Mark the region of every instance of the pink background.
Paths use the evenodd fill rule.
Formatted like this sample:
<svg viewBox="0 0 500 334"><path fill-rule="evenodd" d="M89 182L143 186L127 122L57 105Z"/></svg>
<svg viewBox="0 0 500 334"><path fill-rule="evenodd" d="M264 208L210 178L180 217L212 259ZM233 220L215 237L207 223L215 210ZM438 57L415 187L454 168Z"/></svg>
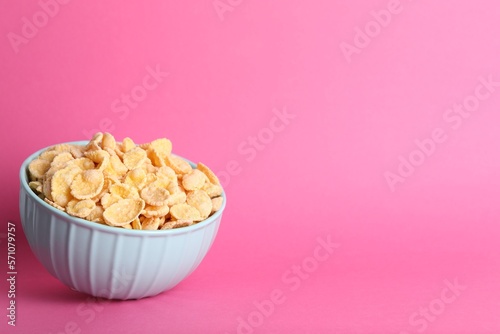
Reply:
<svg viewBox="0 0 500 334"><path fill-rule="evenodd" d="M2 112L2 190L0 194L0 254L7 254L7 220L17 224L17 327L6 325L7 283L0 284L0 333L65 333L163 333L500 333L500 253L499 241L500 152L500 86L495 88L460 125L443 118L454 104L471 103L481 77L500 82L498 1L407 0L321 1L221 1L227 10L219 15L212 1L74 2L59 5L59 11L45 22L38 1L2 2L0 26L0 108ZM119 140L128 135L139 143L166 136L173 141L175 153L207 163L225 179L228 204L217 239L201 266L175 289L154 297L138 301L98 303L61 285L35 260L22 234L18 208L18 167L31 152L54 143L85 139L84 133L101 126L108 126ZM169 74L127 114L111 107L123 94L138 93L148 69L158 67ZM383 173L397 171L401 157L423 163L391 191ZM9 33L22 34L23 16L32 22L34 14L42 28L15 48L9 40ZM423 162L414 140L427 140L438 127L446 137ZM312 259L320 237L341 244L322 263ZM295 117L278 131L267 130L276 110L285 110ZM263 316L254 304L270 298L273 290L281 290L284 298ZM259 135L266 142L250 157L251 138ZM453 297L446 284L456 281L462 286L451 303L441 301ZM289 271L293 266L304 264L310 273L300 276ZM348 57L341 50L349 44L357 50ZM0 270L7 272L6 255L1 255ZM359 30L372 29L364 40ZM76 312L81 307L89 311L84 317ZM374 9L384 26L374 22ZM431 312L427 319L419 312Z"/></svg>

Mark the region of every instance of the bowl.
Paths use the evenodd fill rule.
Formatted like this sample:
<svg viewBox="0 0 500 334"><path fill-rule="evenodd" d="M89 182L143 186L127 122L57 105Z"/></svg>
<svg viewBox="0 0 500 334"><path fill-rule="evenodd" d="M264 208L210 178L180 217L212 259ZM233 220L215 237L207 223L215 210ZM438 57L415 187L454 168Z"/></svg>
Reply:
<svg viewBox="0 0 500 334"><path fill-rule="evenodd" d="M156 295L174 287L194 271L204 258L215 239L221 220L226 201L225 194L221 209L205 220L193 225L176 229L148 231L140 230L131 230L109 226L74 217L47 204L29 188L27 170L29 163L48 148L44 148L34 153L25 160L20 169L20 214L23 229L32 252L50 274L70 288L93 296L109 299L138 299ZM67 143L72 144L84 145L88 142L81 141ZM194 167L193 163L187 160Z"/></svg>

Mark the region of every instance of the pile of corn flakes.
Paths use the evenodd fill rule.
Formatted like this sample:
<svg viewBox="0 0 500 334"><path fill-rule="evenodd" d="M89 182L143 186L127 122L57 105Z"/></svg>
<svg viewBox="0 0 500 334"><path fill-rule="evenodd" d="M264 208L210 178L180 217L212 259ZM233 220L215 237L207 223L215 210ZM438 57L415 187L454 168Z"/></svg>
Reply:
<svg viewBox="0 0 500 334"><path fill-rule="evenodd" d="M165 138L157 139L149 143L137 145L128 137L118 143L110 133L99 133L95 134L86 146L63 144L50 147L29 164L28 172L30 181L29 186L44 201L70 215L106 225L137 230L163 230L189 226L205 219L221 208L223 201L222 194L223 190L217 177L208 167L199 162L195 169L185 160L172 154L172 142Z"/></svg>

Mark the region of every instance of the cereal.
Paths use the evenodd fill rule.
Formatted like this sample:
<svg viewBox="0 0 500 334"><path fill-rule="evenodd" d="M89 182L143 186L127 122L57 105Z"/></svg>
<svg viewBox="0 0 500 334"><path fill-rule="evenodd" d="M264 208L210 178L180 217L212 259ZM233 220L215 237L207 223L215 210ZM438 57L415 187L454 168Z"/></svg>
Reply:
<svg viewBox="0 0 500 334"><path fill-rule="evenodd" d="M82 218L85 218L89 216L96 206L94 201L88 199L86 200L79 201L77 200L73 200L69 201L66 207L66 212L71 215Z"/></svg>
<svg viewBox="0 0 500 334"><path fill-rule="evenodd" d="M140 148L140 147L136 147L126 152L123 157L123 164L130 170L141 166L146 161L147 155L146 151Z"/></svg>
<svg viewBox="0 0 500 334"><path fill-rule="evenodd" d="M100 200L100 202L104 209L106 209L110 207L112 205L123 199L123 198L117 195L113 195L109 193L105 193Z"/></svg>
<svg viewBox="0 0 500 334"><path fill-rule="evenodd" d="M72 198L71 189L71 185L76 177L80 172L79 168L72 166L68 166L60 169L55 172L51 179L50 185L50 189L52 201L64 208Z"/></svg>
<svg viewBox="0 0 500 334"><path fill-rule="evenodd" d="M130 223L138 217L144 208L145 204L142 199L122 199L116 203L105 209L103 214L104 220L108 225L115 226L123 226Z"/></svg>
<svg viewBox="0 0 500 334"><path fill-rule="evenodd" d="M176 219L177 220L190 220L197 221L201 220L201 216L199 211L194 207L188 204L184 203L180 204L177 204L171 207L170 212L172 217Z"/></svg>
<svg viewBox="0 0 500 334"><path fill-rule="evenodd" d="M127 173L128 169L120 159L119 157L115 155L111 155L110 158L110 163L108 167L104 171L105 175L112 175L121 177Z"/></svg>
<svg viewBox="0 0 500 334"><path fill-rule="evenodd" d="M75 198L80 199L89 199L99 194L102 189L104 185L104 177L103 173L99 170L92 169L90 170L86 170L76 175L76 176L71 184L71 193Z"/></svg>
<svg viewBox="0 0 500 334"><path fill-rule="evenodd" d="M52 151L60 153L63 152L70 152L72 145L68 144L59 144L50 148L49 150Z"/></svg>
<svg viewBox="0 0 500 334"><path fill-rule="evenodd" d="M101 171L103 171L109 166L110 162L110 155L107 151L100 149L96 150L95 150L88 152L85 153L85 156L92 161L97 164L97 169Z"/></svg>
<svg viewBox="0 0 500 334"><path fill-rule="evenodd" d="M204 186L205 183L208 179L206 175L200 171L196 169L193 169L192 171L187 174L184 174L182 178L182 185L184 189L189 191L193 190L200 189Z"/></svg>
<svg viewBox="0 0 500 334"><path fill-rule="evenodd" d="M177 204L181 204L186 202L186 193L181 191L179 191L170 195L168 199L167 200L166 204L171 207Z"/></svg>
<svg viewBox="0 0 500 334"><path fill-rule="evenodd" d="M41 193L42 191L42 183L39 181L32 181L30 182L29 183L29 187L34 191L38 193Z"/></svg>
<svg viewBox="0 0 500 334"><path fill-rule="evenodd" d="M148 204L154 206L161 206L165 205L168 198L170 194L169 191L164 188L159 187L156 183L152 183L141 190L140 195L143 200Z"/></svg>
<svg viewBox="0 0 500 334"><path fill-rule="evenodd" d="M166 177L171 180L177 180L177 176L175 172L172 168L167 166L164 166L157 169L157 175L161 175Z"/></svg>
<svg viewBox="0 0 500 334"><path fill-rule="evenodd" d="M148 206L150 205L146 206L142 212L143 216L148 218L165 216L169 213L170 209L168 205L158 206Z"/></svg>
<svg viewBox="0 0 500 334"><path fill-rule="evenodd" d="M103 136L104 135L100 132L96 132L93 137L85 147L85 151L89 152L90 151L97 150L101 149L100 143L101 143Z"/></svg>
<svg viewBox="0 0 500 334"><path fill-rule="evenodd" d="M131 224L132 228L138 230L142 230L142 226L141 222L139 218L137 218L133 220Z"/></svg>
<svg viewBox="0 0 500 334"><path fill-rule="evenodd" d="M201 190L195 190L187 194L186 203L193 207L197 209L201 216L201 219L206 219L212 212L212 202L211 198L207 194L207 193Z"/></svg>
<svg viewBox="0 0 500 334"><path fill-rule="evenodd" d="M213 213L219 210L222 206L223 202L223 198L219 196L211 199L212 203L212 213Z"/></svg>
<svg viewBox="0 0 500 334"><path fill-rule="evenodd" d="M136 147L135 143L130 138L126 137L127 138L124 138L121 144L121 150L124 154L125 153L132 149Z"/></svg>
<svg viewBox="0 0 500 334"><path fill-rule="evenodd" d="M128 172L125 178L124 183L137 188L137 189L141 189L146 185L147 179L147 175L143 168L135 168Z"/></svg>
<svg viewBox="0 0 500 334"><path fill-rule="evenodd" d="M156 151L157 153L163 157L165 157L171 154L172 149L172 145L171 141L165 138L160 138L162 139L157 139L151 142L148 148L149 149Z"/></svg>
<svg viewBox="0 0 500 334"><path fill-rule="evenodd" d="M44 175L49 169L51 165L52 164L48 161L40 158L37 158L30 163L28 167L29 174L31 180L35 180L42 179Z"/></svg>
<svg viewBox="0 0 500 334"><path fill-rule="evenodd" d="M128 198L140 198L137 188L131 186L127 184L119 183L117 183L110 186L109 191L110 195L115 195L123 199Z"/></svg>
<svg viewBox="0 0 500 334"><path fill-rule="evenodd" d="M110 134L106 132L103 136L101 145L103 149L110 148L108 149L114 150L116 147L116 142L114 137Z"/></svg>
<svg viewBox="0 0 500 334"><path fill-rule="evenodd" d="M56 155L57 156L60 152L53 150L48 150L44 152L39 156L39 159L45 160L49 162L53 162L52 161Z"/></svg>
<svg viewBox="0 0 500 334"><path fill-rule="evenodd" d="M210 183L206 183L202 188L211 198L217 197L221 195L222 195L223 190L221 186L219 185L214 184Z"/></svg>
<svg viewBox="0 0 500 334"><path fill-rule="evenodd" d="M60 153L54 157L51 163L51 166L63 165L67 162L74 159L73 155L70 153L65 151Z"/></svg>
<svg viewBox="0 0 500 334"><path fill-rule="evenodd" d="M49 200L52 200L51 191L51 183L52 179L51 177L47 177L43 180L42 187L42 193L45 198Z"/></svg>
<svg viewBox="0 0 500 334"><path fill-rule="evenodd" d="M65 211L65 208L53 202L47 198L44 198L44 201L50 205L62 211Z"/></svg>
<svg viewBox="0 0 500 334"><path fill-rule="evenodd" d="M175 229L176 228L185 227L189 226L193 224L193 221L191 220L179 220L175 221L171 221L163 224L160 229L161 230Z"/></svg>
<svg viewBox="0 0 500 334"><path fill-rule="evenodd" d="M153 165L158 167L165 166L165 158L171 154L172 149L172 145L171 141L165 138L160 138L162 139L157 139L153 141L149 144L147 148L148 156L152 162Z"/></svg>
<svg viewBox="0 0 500 334"><path fill-rule="evenodd" d="M82 170L93 169L95 166L93 161L92 160L85 157L81 157L79 158L75 158L75 159L68 162L67 165L73 165L78 167Z"/></svg>
<svg viewBox="0 0 500 334"><path fill-rule="evenodd" d="M184 174L189 173L192 169L192 167L186 161L179 157L175 156L167 156L166 155L165 160L166 165L170 167L174 170L176 174Z"/></svg>
<svg viewBox="0 0 500 334"><path fill-rule="evenodd" d="M103 212L104 214L104 209L102 205L95 205L91 212L89 214L86 218L87 220L102 223L104 223Z"/></svg>
<svg viewBox="0 0 500 334"><path fill-rule="evenodd" d="M197 165L197 169L204 173L208 178L208 179L211 183L216 185L220 185L219 179L218 178L207 166L200 162Z"/></svg>
<svg viewBox="0 0 500 334"><path fill-rule="evenodd" d="M224 201L222 188L217 177L208 167L199 162L195 169L184 159L172 154L172 144L170 140L162 138L138 145L128 137L119 142L109 133L98 133L85 145L63 144L50 147L30 163L27 170L30 189L48 204L72 216L110 226L134 230L165 230L186 227L203 220L221 209Z"/></svg>
<svg viewBox="0 0 500 334"><path fill-rule="evenodd" d="M107 178L104 179L104 184L99 194L93 197L92 198L93 201L96 202L100 201L105 194L108 194L109 190L109 189L113 183L113 182L111 179Z"/></svg>
<svg viewBox="0 0 500 334"><path fill-rule="evenodd" d="M153 217L144 219L141 225L142 226L142 230L158 230L158 229L165 221L165 217Z"/></svg>
<svg viewBox="0 0 500 334"><path fill-rule="evenodd" d="M71 146L69 151L75 159L77 159L83 157L84 152L82 147L78 146Z"/></svg>

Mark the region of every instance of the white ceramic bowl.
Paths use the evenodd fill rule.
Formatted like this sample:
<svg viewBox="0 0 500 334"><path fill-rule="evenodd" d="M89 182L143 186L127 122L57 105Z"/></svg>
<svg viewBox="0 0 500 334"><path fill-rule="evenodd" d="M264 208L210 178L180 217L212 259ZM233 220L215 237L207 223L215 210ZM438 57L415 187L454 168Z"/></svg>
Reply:
<svg viewBox="0 0 500 334"><path fill-rule="evenodd" d="M216 236L226 201L224 193L224 201L221 209L206 220L192 226L169 230L147 231L128 230L104 225L71 216L50 206L38 197L28 186L27 167L45 148L29 156L23 163L20 170L20 212L23 229L32 251L45 268L55 277L70 288L93 296L111 299L137 299L156 295L175 286L196 269L210 248ZM86 142L73 142L69 144L86 144Z"/></svg>

